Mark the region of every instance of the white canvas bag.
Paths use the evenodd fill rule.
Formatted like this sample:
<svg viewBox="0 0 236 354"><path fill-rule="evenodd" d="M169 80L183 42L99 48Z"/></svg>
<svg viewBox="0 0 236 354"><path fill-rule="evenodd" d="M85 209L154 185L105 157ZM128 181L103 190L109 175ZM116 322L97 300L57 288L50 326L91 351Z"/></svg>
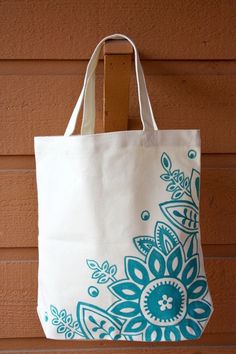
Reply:
<svg viewBox="0 0 236 354"><path fill-rule="evenodd" d="M200 171L200 138L198 130L158 130L154 118L137 49L131 39L124 35L114 34L101 40L89 61L82 90L71 117L64 136L34 137L38 201L38 242L39 250L38 303L37 310L46 337L53 339L90 339L148 341L178 341L200 337L213 311L212 301L207 284L200 238L199 215ZM142 130L94 134L95 108L95 71L101 48L105 40L125 38L133 45ZM81 135L73 135L78 115L85 98Z"/></svg>

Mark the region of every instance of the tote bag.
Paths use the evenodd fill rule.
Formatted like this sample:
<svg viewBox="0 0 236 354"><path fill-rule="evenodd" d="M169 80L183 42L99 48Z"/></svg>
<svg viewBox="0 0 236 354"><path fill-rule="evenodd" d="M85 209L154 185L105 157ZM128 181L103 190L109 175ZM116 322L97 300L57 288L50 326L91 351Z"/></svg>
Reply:
<svg viewBox="0 0 236 354"><path fill-rule="evenodd" d="M131 39L124 35L116 34L105 37L98 44L88 64L82 90L63 136L34 137L38 202L38 242L39 250L38 295L37 310L46 338L82 340L86 339L140 341L179 341L199 338L204 330L213 311L212 299L208 289L200 238L199 215L200 175L200 136L198 130L158 130L154 118L137 49ZM101 48L105 40L126 38L133 47L142 130L94 134L95 108L95 71ZM80 135L72 135L83 100L84 100L83 121Z"/></svg>

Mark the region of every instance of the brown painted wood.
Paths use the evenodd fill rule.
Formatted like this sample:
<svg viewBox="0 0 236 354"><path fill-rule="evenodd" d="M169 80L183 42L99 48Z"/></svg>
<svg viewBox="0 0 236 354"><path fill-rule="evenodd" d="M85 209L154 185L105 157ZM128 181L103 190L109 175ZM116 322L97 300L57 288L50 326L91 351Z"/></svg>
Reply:
<svg viewBox="0 0 236 354"><path fill-rule="evenodd" d="M199 354L199 350L203 349L208 349L210 354L216 352L214 351L220 348L224 351L229 345L228 349L235 349L235 334L233 333L212 334L204 332L201 338L196 341L187 341L162 343L164 342L156 343L146 342L146 343L122 341L85 341L71 341L51 340L44 338L8 338L0 339L0 349L3 353L7 350L32 350L32 348L36 348L43 353L47 350L61 350L63 354L67 350L80 350L84 352L90 351L94 352L99 350L100 353L107 349L110 354L114 349L116 353L119 350L129 349L132 353L132 350L137 352L141 349L151 350L155 351L160 349L163 354L167 350L171 350L171 354L177 350L184 350L191 349L195 350L194 354Z"/></svg>
<svg viewBox="0 0 236 354"><path fill-rule="evenodd" d="M37 245L37 235L38 231L37 226L37 207L35 177L35 173L30 170L23 170L19 171L15 170L6 172L2 171L0 173L0 230L0 247L22 247L26 246L29 247Z"/></svg>
<svg viewBox="0 0 236 354"><path fill-rule="evenodd" d="M42 337L43 333L39 323L36 311L37 273L37 267L38 265L36 261L4 261L0 263L0 277L1 281L0 304L1 321L0 324L0 338L35 337ZM205 333L229 333L236 332L236 299L235 295L236 277L236 258L219 258L206 258L205 263L209 283L209 287L213 298L215 310L210 322L209 322Z"/></svg>
<svg viewBox="0 0 236 354"><path fill-rule="evenodd" d="M1 35L0 44L1 50L0 55L1 59L87 59L99 40L111 33L124 33L130 36L137 44L143 56L150 59L236 59L236 34L235 30L236 16L236 2L231 0L216 1L150 0L129 1L125 0L114 1L60 0L46 0L40 1L14 0L1 2L0 17L0 31Z"/></svg>
<svg viewBox="0 0 236 354"><path fill-rule="evenodd" d="M149 354L153 353L212 354L236 354L235 290L236 282L235 202L236 198L236 122L235 118L236 102L236 50L235 43L236 3L232 0L218 1L151 0L129 1L45 0L39 1L13 0L0 3L0 154L0 353L10 354L14 353L91 353L124 354L132 353ZM176 343L142 343L98 341L57 341L45 339L36 314L37 282L37 206L33 150L33 135L62 135L81 89L88 59L100 39L115 32L127 34L133 39L139 49L155 116L160 129L180 129L201 128L203 157L202 156L201 224L203 248L207 273L216 310L201 340ZM111 100L108 111L119 126L112 126L107 130L118 130L123 116L129 115L128 129L141 129L134 72L132 62L131 73L129 110L127 110L127 94L123 91L120 103ZM96 132L103 132L103 59L96 70ZM120 41L115 46L111 40L104 49L113 66L109 69L123 70L117 57L122 54L124 59L131 55L129 43ZM109 83L111 87L107 94L112 96L115 91L113 76ZM116 73L116 79L128 78ZM120 115L118 120L112 112Z"/></svg>
<svg viewBox="0 0 236 354"><path fill-rule="evenodd" d="M38 258L38 248L36 247L11 247L7 248L0 248L0 259L1 261L22 260L27 260L25 261L33 260L37 260ZM215 245L217 244L208 245L204 244L202 245L204 257L208 258L211 257L221 257L228 258L236 257L236 244L232 244L226 245L221 244Z"/></svg>
<svg viewBox="0 0 236 354"><path fill-rule="evenodd" d="M202 151L210 153L236 153L236 121L235 117L236 103L236 80L234 75L203 74L182 74L174 75L163 74L145 75L155 117L160 129L189 129L200 128L202 135ZM0 110L0 155L24 155L33 154L33 137L40 135L63 135L68 121L78 97L82 85L83 75L69 75L62 72L62 74L52 75L1 75L0 80L1 101ZM130 129L141 129L137 96L136 82L132 74L130 88L129 119L128 125ZM96 103L96 132L103 132L102 121L102 108L103 76L98 73L96 83L97 98ZM81 113L80 115L78 129L81 121Z"/></svg>
<svg viewBox="0 0 236 354"><path fill-rule="evenodd" d="M8 170L0 172L0 247L33 247L37 246L37 204L35 178L35 172L32 170ZM235 244L236 219L233 214L236 209L236 168L203 168L202 173L201 196L201 206L200 210L201 216L201 224L202 240L203 244ZM222 214L224 218L224 222L222 222Z"/></svg>
<svg viewBox="0 0 236 354"><path fill-rule="evenodd" d="M130 43L125 39L118 39L114 40L106 40L103 50L104 55L124 55L124 54L128 55L132 55L133 53L133 49Z"/></svg>
<svg viewBox="0 0 236 354"><path fill-rule="evenodd" d="M103 130L106 132L127 130L128 126L129 96L129 92L131 73L132 48L127 41L121 40L111 40L105 42L104 49L104 73L103 96Z"/></svg>
<svg viewBox="0 0 236 354"><path fill-rule="evenodd" d="M189 349L177 348L174 349L174 353L189 354L209 354L210 350L214 350L214 354L236 354L236 347L226 348L219 348L215 347L211 348L204 348L198 347L192 348L190 347ZM139 348L119 349L119 353L122 354L136 353L138 349L138 354L149 354L158 353L173 354L173 349L158 348L144 348ZM68 349L68 350L64 349L58 350L45 349L47 350L39 351L37 349L37 353L64 354L70 353L71 354L77 354L89 352L92 350L90 349L86 350L82 349L72 350ZM114 349L110 349L104 348L101 353L108 354L116 354L118 350ZM35 354L35 351L21 351L21 350L16 353L23 354ZM98 349L93 349L93 354L100 354L102 350ZM4 354L12 354L12 351L4 351Z"/></svg>

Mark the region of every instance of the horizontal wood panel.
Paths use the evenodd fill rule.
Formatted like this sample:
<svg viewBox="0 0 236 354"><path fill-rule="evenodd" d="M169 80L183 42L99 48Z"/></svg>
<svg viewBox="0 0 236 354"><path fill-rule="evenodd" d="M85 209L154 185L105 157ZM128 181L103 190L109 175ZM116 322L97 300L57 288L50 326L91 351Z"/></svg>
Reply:
<svg viewBox="0 0 236 354"><path fill-rule="evenodd" d="M73 351L73 349L84 352L91 351L97 351L102 352L108 349L108 353L112 353L112 349L116 352L121 349L122 350L127 349L131 350L143 349L156 351L160 349L163 354L167 350L171 350L171 354L175 350L179 351L189 349L195 349L194 354L199 354L199 350L204 350L209 348L209 353L215 353L215 351L222 349L234 350L236 345L235 337L235 333L228 333L214 334L204 332L201 338L196 341L168 342L169 343L162 342L155 344L150 342L142 343L138 342L118 341L71 341L49 340L44 337L32 338L8 338L0 339L0 353L9 350L20 350L24 351L31 350L36 347L38 351L46 352L46 350L67 352L65 350Z"/></svg>
<svg viewBox="0 0 236 354"><path fill-rule="evenodd" d="M227 348L205 348L197 347L191 348L191 346L187 349L179 348L175 348L174 351L175 353L188 354L208 354L212 353L211 350L214 350L214 354L236 354L236 347ZM158 353L169 354L173 354L173 349L159 348L143 348L143 346L140 348L136 348L138 347L126 349L120 348L119 350L119 354L137 353L137 349L139 354L149 354ZM46 353L55 354L78 354L86 352L91 352L91 349L86 350L82 349L73 350L69 349L65 349L57 350L46 349L47 350L40 350L34 351L36 350L24 351L17 351L17 353L22 354L32 354L39 353L48 354ZM95 350L91 342L92 352L94 354L102 353L107 354L117 354L117 349L106 348L100 349L96 349ZM4 354L12 354L12 351L4 351Z"/></svg>
<svg viewBox="0 0 236 354"><path fill-rule="evenodd" d="M29 247L37 245L37 235L38 231L37 226L37 209L35 172L30 170L26 170L20 172L16 171L6 172L1 171L0 176L0 247L22 247L26 246Z"/></svg>
<svg viewBox="0 0 236 354"><path fill-rule="evenodd" d="M37 269L38 263L35 261L10 261L0 263L0 277L1 281L0 300L0 311L1 315L0 330L0 338L19 337L42 337L43 333L37 316L36 309L37 275ZM213 298L215 310L207 326L206 333L229 333L236 332L236 298L235 294L236 278L236 258L229 259L221 258L210 258L205 260L205 265L211 293Z"/></svg>
<svg viewBox="0 0 236 354"><path fill-rule="evenodd" d="M37 208L36 189L35 170L1 170L0 175L0 247L37 247ZM236 169L232 168L202 168L201 198L201 222L202 244L235 244L236 219L234 215L236 208Z"/></svg>
<svg viewBox="0 0 236 354"><path fill-rule="evenodd" d="M180 74L176 75L150 74L147 78L147 83L154 112L159 129L201 129L202 143L202 149L204 153L236 153L236 122L235 118L236 104L236 78L232 75L204 74ZM24 155L33 154L33 137L43 135L63 135L68 121L80 92L83 80L83 74L66 75L62 71L62 75L6 75L2 74L0 82L0 90L1 94L0 103L0 155ZM129 129L141 129L140 119L133 119L139 117L139 112L135 80L133 75L131 79L129 118ZM102 76L97 74L97 94L96 107L97 111L96 132L102 132ZM80 115L77 133L80 125L81 115ZM152 71L153 67L148 69Z"/></svg>
<svg viewBox="0 0 236 354"><path fill-rule="evenodd" d="M16 247L11 247L7 248L0 248L0 260L4 261L13 260L37 260L38 258L38 248L36 247L20 247L22 248ZM236 257L236 244L227 244L229 245L220 244L216 245L216 244L209 245L203 244L202 246L204 257L225 257L229 258Z"/></svg>
<svg viewBox="0 0 236 354"><path fill-rule="evenodd" d="M151 0L128 1L122 0L94 0L90 1L82 0L46 0L40 1L14 0L12 1L2 1L0 9L0 30L2 34L0 42L1 51L0 57L10 59L28 58L53 59L83 59L88 58L99 40L112 33L125 33L133 39L145 57L167 59L229 59L236 58L236 49L234 44L236 40L235 24L236 20L236 3L232 0L217 1Z"/></svg>

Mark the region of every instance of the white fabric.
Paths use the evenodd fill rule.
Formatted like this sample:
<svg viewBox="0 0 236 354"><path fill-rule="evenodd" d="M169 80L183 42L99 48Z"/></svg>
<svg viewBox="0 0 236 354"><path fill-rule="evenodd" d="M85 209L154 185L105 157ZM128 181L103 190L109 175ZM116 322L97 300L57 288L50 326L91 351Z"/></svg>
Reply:
<svg viewBox="0 0 236 354"><path fill-rule="evenodd" d="M99 42L88 64L83 87L69 122L64 136L34 137L38 202L38 238L39 254L38 299L37 311L46 337L54 339L90 339L160 341L194 339L200 336L213 311L211 296L207 289L198 222L200 155L200 135L198 130L157 130L137 50L133 42L125 35L113 34ZM95 104L95 69L101 47L105 40L110 39L126 38L134 47L138 93L143 130L94 134ZM72 135L86 91L87 98L81 135ZM130 314L119 312L126 307ZM156 301L153 294L157 287Z"/></svg>

